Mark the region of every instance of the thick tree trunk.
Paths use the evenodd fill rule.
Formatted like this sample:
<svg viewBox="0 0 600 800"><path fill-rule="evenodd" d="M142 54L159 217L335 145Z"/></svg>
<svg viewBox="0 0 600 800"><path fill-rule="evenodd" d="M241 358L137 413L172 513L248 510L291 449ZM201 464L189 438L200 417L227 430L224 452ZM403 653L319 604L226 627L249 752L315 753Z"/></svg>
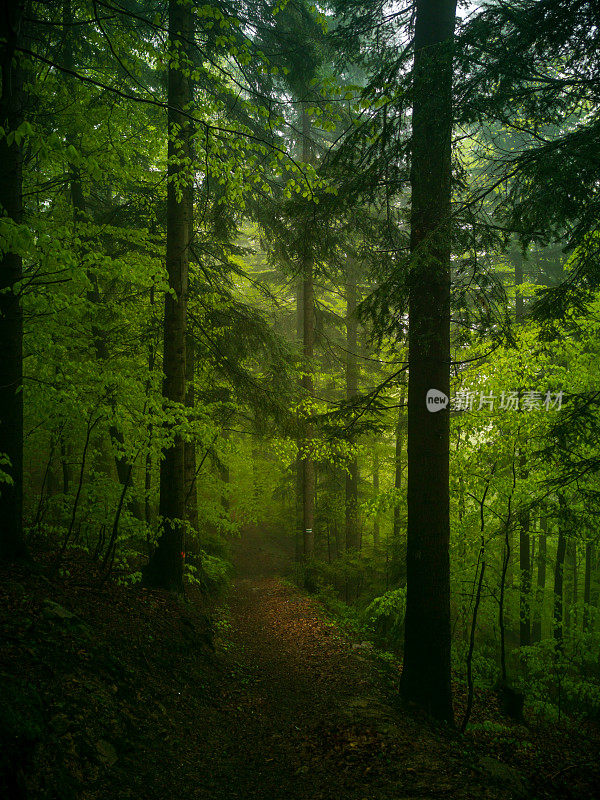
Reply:
<svg viewBox="0 0 600 800"><path fill-rule="evenodd" d="M347 283L346 287L347 301L346 326L346 400L351 401L356 397L358 388L357 333L358 329L356 313L357 299L357 291L355 271L355 264L349 263L347 269ZM360 549L360 539L358 521L358 491L359 473L357 456L353 455L348 466L345 483L345 515L346 549L350 551ZM351 436L350 443L355 445L355 437Z"/></svg>
<svg viewBox="0 0 600 800"><path fill-rule="evenodd" d="M23 539L22 515L23 504L23 315L18 285L22 277L22 257L16 252L8 247L1 255L0 270L0 456L8 458L9 463L0 463L0 469L10 476L10 482L0 482L0 559L12 560L28 557L28 551ZM0 12L0 65L2 80L2 96L0 100L0 124L7 134L18 129L23 120L23 79L19 56L14 56L21 34L23 4L15 1L6 3ZM0 213L7 218L8 224L20 225L22 218L22 146L14 140L9 147L4 135L0 140Z"/></svg>
<svg viewBox="0 0 600 800"><path fill-rule="evenodd" d="M450 397L450 309L452 78L452 57L455 17L455 0L417 0L414 47L411 184L412 188L410 301L409 306L408 474L407 589L404 665L400 687L403 696L429 711L433 716L453 723L450 662L449 475L449 407L431 413L425 401L430 388Z"/></svg>
<svg viewBox="0 0 600 800"><path fill-rule="evenodd" d="M177 48L177 63L170 64L168 75L168 124L169 132L168 155L167 222L166 264L170 291L165 294L163 341L163 396L168 404L185 405L186 385L186 313L188 280L190 220L192 211L191 164L191 124L182 111L192 101L191 80L183 73L188 67L186 63L186 49L192 35L192 18L191 7L176 0L169 0L169 36L172 53ZM157 547L144 571L144 581L147 585L178 591L183 590L183 561L184 521L186 513L185 451L184 440L180 433L175 432L174 441L166 450L160 466L160 491L159 512L162 522L162 528Z"/></svg>

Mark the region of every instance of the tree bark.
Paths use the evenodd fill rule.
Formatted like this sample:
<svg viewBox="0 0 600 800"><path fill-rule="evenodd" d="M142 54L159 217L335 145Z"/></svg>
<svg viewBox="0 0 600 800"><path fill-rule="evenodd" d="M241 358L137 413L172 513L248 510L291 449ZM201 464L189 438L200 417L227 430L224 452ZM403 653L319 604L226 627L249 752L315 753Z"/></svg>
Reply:
<svg viewBox="0 0 600 800"><path fill-rule="evenodd" d="M165 296L163 339L163 397L168 405L184 406L186 391L186 336L190 222L192 211L192 190L189 172L191 164L191 124L182 111L192 101L191 80L183 74L186 67L186 47L192 36L192 18L191 5L169 0L169 37L172 57L177 53L168 70L168 161L166 265L170 290ZM175 431L173 443L165 450L160 467L160 489L159 512L162 522L161 534L156 548L142 574L146 585L182 592L183 588L183 563L184 521L186 513L185 448L182 433Z"/></svg>
<svg viewBox="0 0 600 800"><path fill-rule="evenodd" d="M313 377L311 372L314 353L314 259L313 257L310 226L307 222L302 263L303 289L303 346L304 374L302 383L306 400L312 399L314 395ZM310 450L314 427L308 419L304 421L303 440L304 447L303 460L303 555L305 560L310 562L314 557L315 478L315 465ZM302 103L302 157L307 164L312 158L310 138L310 122L305 103Z"/></svg>
<svg viewBox="0 0 600 800"><path fill-rule="evenodd" d="M347 282L346 287L347 301L346 324L346 400L351 401L357 396L358 387L357 334L358 330L356 313L357 299L357 289L355 271L355 266L351 261L347 267ZM358 492L359 472L357 455L353 454L348 465L348 470L345 481L345 519L346 547L348 551L360 549L360 544L358 520ZM355 445L355 437L350 436L350 445Z"/></svg>
<svg viewBox="0 0 600 800"><path fill-rule="evenodd" d="M0 265L0 454L9 458L9 464L2 466L2 470L10 476L10 482L0 483L0 560L27 559L29 554L23 538L22 514L23 510L23 315L18 285L22 278L22 259L19 253L9 248L2 253ZM2 80L2 96L0 100L0 124L7 134L18 129L23 120L23 76L19 58L15 51L22 36L23 2L6 2L0 13L0 64ZM22 182L23 154L21 144L14 140L9 146L5 135L0 140L0 213L15 225L21 224L23 211Z"/></svg>
<svg viewBox="0 0 600 800"><path fill-rule="evenodd" d="M392 541L390 565L390 581L393 586L406 584L406 540L402 535L401 502L397 499L394 504ZM406 382L403 376L401 381L397 424L395 434L395 470L394 487L397 495L401 493L403 466L402 461L404 448L405 416L405 411L404 407L405 401Z"/></svg>
<svg viewBox="0 0 600 800"><path fill-rule="evenodd" d="M572 539L567 546L565 561L570 573L570 579L568 588L564 593L564 603L563 614L565 630L568 633L575 633L577 626L577 592L578 588L577 573L577 546L576 541Z"/></svg>
<svg viewBox="0 0 600 800"><path fill-rule="evenodd" d="M67 495L69 493L71 473L66 443L63 435L61 431L60 436L60 452L61 460L62 482L62 487L63 494Z"/></svg>
<svg viewBox="0 0 600 800"><path fill-rule="evenodd" d="M299 418L298 454L296 459L295 472L296 513L295 544L295 560L299 562L303 559L304 545L304 463L301 450L304 431L303 421ZM303 350L304 329L303 276L297 281L296 300L296 337L299 349L299 355ZM303 379L300 378L300 391L303 392Z"/></svg>
<svg viewBox="0 0 600 800"><path fill-rule="evenodd" d="M522 508L518 516L519 542L519 638L520 646L529 646L531 642L531 624L530 601L532 574L531 557L530 522L530 514ZM514 264L515 284L515 319L518 325L524 322L524 303L521 287L523 283L523 254L514 242L510 253ZM521 452L519 456L519 476L521 480L526 480L528 475L525 455Z"/></svg>
<svg viewBox="0 0 600 800"><path fill-rule="evenodd" d="M379 453L376 446L374 451L373 474L373 493L377 501L380 487L379 466ZM373 547L374 553L378 553L380 548L380 524L379 513L376 511L373 526Z"/></svg>
<svg viewBox="0 0 600 800"><path fill-rule="evenodd" d="M542 635L542 617L544 605L544 599L546 579L547 539L547 520L543 516L540 521L540 530L537 560L537 578L536 601L536 608L532 627L531 638L533 643L541 641Z"/></svg>
<svg viewBox="0 0 600 800"><path fill-rule="evenodd" d="M590 626L591 591L592 573L592 567L594 556L594 545L592 541L587 541L585 551L585 565L584 588L584 595L583 599L584 607L583 627L584 631L588 631Z"/></svg>
<svg viewBox="0 0 600 800"><path fill-rule="evenodd" d="M417 0L414 47L411 185L412 189L409 324L408 456L407 597L404 664L400 687L402 695L425 709L435 717L453 723L450 650L451 639L449 546L449 407L430 413L426 403L427 390L436 389L450 398L450 319L452 60L455 18L455 0Z"/></svg>
<svg viewBox="0 0 600 800"><path fill-rule="evenodd" d="M514 268L515 296L515 320L519 323L523 321L525 316L524 299L523 294L520 288L523 284L524 272L523 265L524 255L517 241L513 240L510 247L509 256Z"/></svg>
<svg viewBox="0 0 600 800"><path fill-rule="evenodd" d="M144 492L144 517L146 525L146 532L149 557L151 555L152 549L150 537L150 527L153 522L154 513L151 500L152 488L153 459L152 456L152 444L154 432L152 421L148 426L148 446L145 459ZM146 397L149 398L151 390L152 380L152 374L154 370L156 357L156 348L154 340L151 338L149 343L148 352L148 377L146 383ZM151 309L154 309L155 301L155 288L153 284L150 290L149 299Z"/></svg>
<svg viewBox="0 0 600 800"><path fill-rule="evenodd" d="M198 499L196 473L196 445L194 437L185 442L185 474L186 496L186 518L196 535L199 527L198 510ZM195 374L195 354L193 342L188 336L186 340L186 389L185 404L188 409L193 410L195 402L194 378ZM194 546L194 550L199 549Z"/></svg>
<svg viewBox="0 0 600 800"><path fill-rule="evenodd" d="M530 613L531 585L531 547L529 527L530 522L528 513L521 510L519 517L519 555L520 577L519 606L520 615L519 634L520 646L529 646L531 642L531 617ZM521 478L524 473L522 459L521 461Z"/></svg>
<svg viewBox="0 0 600 800"><path fill-rule="evenodd" d="M558 642L562 641L563 635L563 590L564 568L565 557L567 545L567 540L565 532L565 522L561 519L559 525L558 541L554 574L554 587L553 594L554 598L553 611L553 634L556 641Z"/></svg>

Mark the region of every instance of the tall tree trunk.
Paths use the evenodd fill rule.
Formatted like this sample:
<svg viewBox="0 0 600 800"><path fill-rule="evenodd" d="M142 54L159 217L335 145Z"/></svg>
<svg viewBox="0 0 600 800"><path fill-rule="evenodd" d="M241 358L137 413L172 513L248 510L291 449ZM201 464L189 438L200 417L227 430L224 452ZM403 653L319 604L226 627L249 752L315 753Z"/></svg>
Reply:
<svg viewBox="0 0 600 800"><path fill-rule="evenodd" d="M192 13L190 4L169 0L169 37L171 54L178 53L168 70L168 160L166 264L170 291L165 294L163 341L163 396L168 403L185 404L186 386L186 315L188 279L190 220L192 212L192 191L189 171L191 163L191 124L182 111L192 102L191 79L183 73L188 69L186 51L192 36ZM159 512L162 522L161 534L156 548L144 570L144 581L147 585L178 591L183 591L183 549L184 521L186 512L185 449L183 437L176 430L173 442L165 451L160 467L160 489Z"/></svg>
<svg viewBox="0 0 600 800"><path fill-rule="evenodd" d="M304 427L303 421L299 420L299 435L298 442L299 446L295 469L296 513L295 544L295 560L299 562L303 559L304 545L304 463L301 450ZM300 353L303 347L304 330L303 283L303 278L297 281L296 300L296 337ZM303 378L300 378L300 391L303 392Z"/></svg>
<svg viewBox="0 0 600 800"><path fill-rule="evenodd" d="M400 687L403 696L429 711L433 716L453 723L450 660L451 628L450 620L449 513L449 406L433 413L428 410L426 396L431 388L450 398L450 308L452 81L452 58L455 18L455 0L417 0L414 45L411 185L412 189L409 324L407 592L404 665Z"/></svg>
<svg viewBox="0 0 600 800"><path fill-rule="evenodd" d="M8 464L0 463L0 469L10 476L10 482L0 482L0 559L10 560L28 558L28 551L23 538L22 512L23 508L23 315L18 285L22 277L22 258L14 249L4 248L1 256L0 271L0 456L8 458ZM22 36L23 3L13 1L6 3L0 12L0 64L2 79L2 95L0 101L0 124L7 134L18 129L23 120L23 78L19 55L14 52ZM14 140L9 146L5 135L0 140L0 213L7 218L8 225L20 225L22 218L22 168L23 156L21 144Z"/></svg>
<svg viewBox="0 0 600 800"><path fill-rule="evenodd" d="M68 457L67 446L62 431L60 434L60 449L61 463L63 492L66 496L69 492L71 472Z"/></svg>
<svg viewBox="0 0 600 800"><path fill-rule="evenodd" d="M186 510L186 519L191 530L185 539L184 552L188 550L196 556L197 567L200 553L200 545L198 537L199 527L198 504L197 465L197 451L195 433L184 443L184 465L186 492L185 498ZM186 383L185 398L185 404L188 410L189 420L193 422L195 403L195 388L196 352L193 338L188 331L188 325L186 319L185 350L185 379ZM194 194L193 181L187 189L188 217L188 240L187 244L188 258L188 272L194 238ZM191 139L189 145L189 153L192 164L195 158L195 152ZM192 95L193 89L190 83L189 91Z"/></svg>
<svg viewBox="0 0 600 800"><path fill-rule="evenodd" d="M251 456L253 480L253 491L254 505L257 510L260 508L261 484L259 479L262 472L260 469L258 462L259 458L259 448L258 448L256 436L252 436L251 440L252 442Z"/></svg>
<svg viewBox="0 0 600 800"><path fill-rule="evenodd" d="M565 631L570 634L575 633L577 626L577 592L578 588L577 573L577 546L576 541L572 539L567 546L565 561L570 573L569 578L568 588L564 593L564 604L563 615L565 622Z"/></svg>
<svg viewBox="0 0 600 800"><path fill-rule="evenodd" d="M358 330L356 312L357 300L356 269L354 262L350 262L347 267L347 283L346 287L347 301L346 326L346 400L351 401L356 397L358 389L357 334ZM359 473L357 455L353 454L349 463L345 483L345 516L346 550L358 550L360 546L358 519L358 489ZM350 440L351 445L355 444L355 437L351 435Z"/></svg>
<svg viewBox="0 0 600 800"><path fill-rule="evenodd" d="M591 559L590 592L590 623L591 625L596 618L596 612L600 605L600 583L598 579L598 571L600 564L600 558L597 547L593 547Z"/></svg>
<svg viewBox="0 0 600 800"><path fill-rule="evenodd" d="M525 316L524 299L521 287L523 283L524 275L523 263L524 259L524 253L518 242L513 238L510 247L509 254L509 258L512 263L514 270L515 296L515 319L517 323L523 322Z"/></svg>
<svg viewBox="0 0 600 800"><path fill-rule="evenodd" d="M578 608L579 590L578 559L577 541L573 540L572 581L572 629L575 633L578 623Z"/></svg>
<svg viewBox="0 0 600 800"><path fill-rule="evenodd" d="M584 595L583 600L584 606L583 627L584 631L589 630L590 624L591 594L592 570L594 555L594 545L592 541L587 541L585 551L585 566L584 589Z"/></svg>
<svg viewBox="0 0 600 800"><path fill-rule="evenodd" d="M563 637L563 590L564 568L565 557L567 546L567 541L564 521L560 518L559 523L558 541L554 574L554 586L553 595L554 599L553 608L553 634L556 641L560 642Z"/></svg>
<svg viewBox="0 0 600 800"><path fill-rule="evenodd" d="M229 486L230 482L230 469L228 463L220 461L219 466L219 475L224 488L221 498L221 505L226 516L229 516L230 506ZM228 431L224 430L223 433L223 439L228 440Z"/></svg>
<svg viewBox="0 0 600 800"><path fill-rule="evenodd" d="M531 642L531 619L530 610L531 576L532 570L531 563L530 516L527 510L521 509L518 515L519 545L519 638L520 646L529 646ZM518 325L524 322L524 303L521 287L523 283L523 254L514 242L511 253L514 266L515 278L515 318ZM519 456L519 476L521 480L526 480L528 475L525 455L521 452Z"/></svg>
<svg viewBox="0 0 600 800"><path fill-rule="evenodd" d="M154 432L151 421L148 426L148 447L145 459L144 496L145 500L144 517L146 524L148 550L149 556L151 553L150 526L153 521L153 511L151 499L153 463L152 452L152 444ZM148 351L148 377L146 383L146 398L148 399L150 395L152 384L152 375L154 370L156 357L156 347L154 339L151 336ZM152 314L154 314L155 296L155 288L152 284L149 297Z"/></svg>
<svg viewBox="0 0 600 800"><path fill-rule="evenodd" d="M536 601L536 608L532 628L531 638L533 643L541 641L542 635L542 617L544 606L544 599L546 579L547 539L547 520L543 516L540 521L540 529L537 559L537 578Z"/></svg>
<svg viewBox="0 0 600 800"><path fill-rule="evenodd" d="M399 498L394 501L393 520L393 528L391 548L389 578L392 585L406 585L406 539L402 534L401 505ZM403 374L400 386L400 392L398 414L395 436L395 462L394 485L397 498L399 497L402 488L403 456L404 447L405 417L406 382Z"/></svg>
<svg viewBox="0 0 600 800"><path fill-rule="evenodd" d="M374 452L373 475L373 492L376 499L378 498L380 486L379 465L379 453L376 446ZM380 550L380 519L378 510L375 515L373 527L373 549L376 554Z"/></svg>
<svg viewBox="0 0 600 800"><path fill-rule="evenodd" d="M302 462L302 489L303 549L304 557L308 562L314 557L315 543L314 525L315 519L315 464L310 453L313 430L312 422L306 421L304 427L304 446L305 450ZM302 382L307 399L312 397L314 392L312 373L310 371L313 357L314 345L314 305L312 261L305 264L304 277L304 361L307 366Z"/></svg>
<svg viewBox="0 0 600 800"><path fill-rule="evenodd" d="M520 575L519 608L520 613L519 636L520 646L529 646L531 642L531 617L530 613L531 599L531 547L529 527L530 523L529 513L521 510L518 517L519 527L519 557ZM521 477L523 477L524 471L522 466Z"/></svg>
<svg viewBox="0 0 600 800"><path fill-rule="evenodd" d="M196 469L196 445L194 437L185 442L185 474L186 496L186 518L196 535L199 527L198 513ZM188 409L193 410L195 402L194 378L195 374L195 353L193 341L187 336L186 343L186 393L185 402ZM190 549L197 550L195 541Z"/></svg>
<svg viewBox="0 0 600 800"><path fill-rule="evenodd" d="M311 238L311 225L307 223L302 264L303 286L303 354L305 369L302 383L306 399L310 400L314 394L312 367L314 352L314 262ZM315 464L310 452L313 435L313 425L307 419L304 424L303 483L303 557L308 561L314 558L315 477ZM306 108L306 104L302 102L302 158L307 163L312 160L310 133L310 121Z"/></svg>
<svg viewBox="0 0 600 800"><path fill-rule="evenodd" d="M47 486L48 498L52 497L60 491L58 478L56 474L55 459L54 455L56 451L57 438L55 433L52 433L50 439L49 469L48 470Z"/></svg>

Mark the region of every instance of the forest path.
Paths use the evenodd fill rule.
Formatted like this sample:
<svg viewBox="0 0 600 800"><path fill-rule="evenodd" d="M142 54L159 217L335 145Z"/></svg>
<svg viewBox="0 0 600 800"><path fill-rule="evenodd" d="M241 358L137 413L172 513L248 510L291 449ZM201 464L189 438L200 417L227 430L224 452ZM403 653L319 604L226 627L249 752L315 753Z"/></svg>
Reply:
<svg viewBox="0 0 600 800"><path fill-rule="evenodd" d="M251 531L246 534L237 554L238 577L228 599L229 611L220 644L224 664L217 708L207 709L207 718L199 723L201 748L198 770L205 777L199 797L214 799L309 800L406 800L420 798L511 797L483 787L476 772L468 767L446 736L433 734L426 726L392 708L383 700L376 670L363 649L354 647L324 615L318 604L278 577L287 564L286 553L278 549L276 542Z"/></svg>

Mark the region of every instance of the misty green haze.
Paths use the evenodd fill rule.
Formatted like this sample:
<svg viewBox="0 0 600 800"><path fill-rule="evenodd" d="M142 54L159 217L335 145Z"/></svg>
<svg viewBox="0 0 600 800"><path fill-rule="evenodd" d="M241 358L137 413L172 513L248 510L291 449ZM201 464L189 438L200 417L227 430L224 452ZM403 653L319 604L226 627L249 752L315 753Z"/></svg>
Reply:
<svg viewBox="0 0 600 800"><path fill-rule="evenodd" d="M0 796L19 800L232 798L398 800L411 797L592 799L600 781L600 541L600 7L592 0L512 0L482 3L276 0L7 0L0 12L0 624L8 646L0 649Z"/></svg>

